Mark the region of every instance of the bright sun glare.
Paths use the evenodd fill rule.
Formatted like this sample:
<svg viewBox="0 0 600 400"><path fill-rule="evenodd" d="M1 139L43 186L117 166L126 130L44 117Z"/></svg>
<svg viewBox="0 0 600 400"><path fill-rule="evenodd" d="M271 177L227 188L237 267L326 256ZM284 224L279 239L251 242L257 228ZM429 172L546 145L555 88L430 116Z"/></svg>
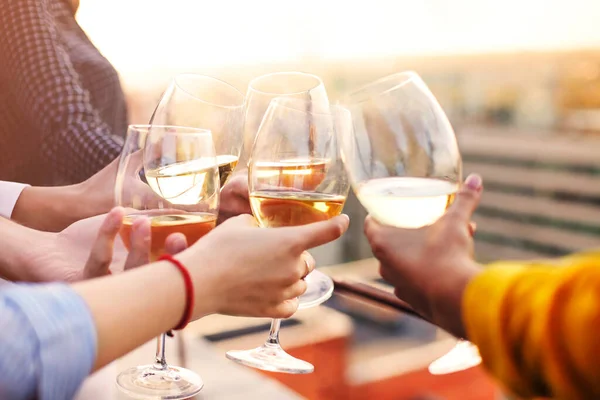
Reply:
<svg viewBox="0 0 600 400"><path fill-rule="evenodd" d="M596 27L600 18L600 2L593 0L455 0L371 0L367 1L323 0L284 1L280 0L223 0L210 2L193 0L81 0L80 23L103 52L124 75L162 69L289 61L308 56L326 59L338 59L388 55L465 53L513 50L537 50L600 46L600 30Z"/></svg>

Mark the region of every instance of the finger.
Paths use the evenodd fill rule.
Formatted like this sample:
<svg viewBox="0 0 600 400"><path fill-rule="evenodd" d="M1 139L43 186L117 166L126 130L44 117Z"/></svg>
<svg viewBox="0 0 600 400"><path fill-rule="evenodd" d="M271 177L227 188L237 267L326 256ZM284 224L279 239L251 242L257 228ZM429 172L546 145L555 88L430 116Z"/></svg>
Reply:
<svg viewBox="0 0 600 400"><path fill-rule="evenodd" d="M300 253L308 249L322 245L332 241L340 237L347 229L349 225L349 217L344 214L328 220L295 227L291 227L279 228L281 233L290 238L290 242L294 244L296 248Z"/></svg>
<svg viewBox="0 0 600 400"><path fill-rule="evenodd" d="M368 239L369 238L370 238L377 234L377 233L384 227L380 224L369 214L365 219L363 230Z"/></svg>
<svg viewBox="0 0 600 400"><path fill-rule="evenodd" d="M240 227L258 227L258 224L255 218L251 215L246 214L242 214L237 216L236 216L229 219L223 224L223 226L227 226L235 224ZM217 229L219 229L218 226Z"/></svg>
<svg viewBox="0 0 600 400"><path fill-rule="evenodd" d="M476 231L477 226L476 222L470 222L469 225L469 232L470 236L474 236L474 235Z"/></svg>
<svg viewBox="0 0 600 400"><path fill-rule="evenodd" d="M227 195L223 193L221 195L221 203L218 218L217 224L220 225L221 224L230 218L240 215L245 214L251 215L252 213L248 198L237 197L237 195Z"/></svg>
<svg viewBox="0 0 600 400"><path fill-rule="evenodd" d="M401 300L405 301L405 296L403 292L400 288L395 288L394 291L394 295Z"/></svg>
<svg viewBox="0 0 600 400"><path fill-rule="evenodd" d="M447 214L448 217L455 218L466 223L470 220L473 213L477 207L481 198L482 186L482 178L478 175L473 174L468 177L458 193L456 199Z"/></svg>
<svg viewBox="0 0 600 400"><path fill-rule="evenodd" d="M231 217L238 215L245 214L252 214L252 210L248 199L243 199L239 197L227 196L229 197L222 196L221 199L223 210L224 213Z"/></svg>
<svg viewBox="0 0 600 400"><path fill-rule="evenodd" d="M124 208L116 207L111 210L106 216L100 228L89 257L84 268L84 273L83 275L85 279L102 276L109 274L109 268L112 258L114 241L121 227L123 218L125 214Z"/></svg>
<svg viewBox="0 0 600 400"><path fill-rule="evenodd" d="M379 273L383 280L390 284L394 285L393 284L392 280L393 276L389 271L385 264L384 264L380 262L379 267Z"/></svg>
<svg viewBox="0 0 600 400"><path fill-rule="evenodd" d="M286 300L274 308L272 313L268 316L272 318L285 319L290 317L297 311L299 304L299 300L297 297L289 300Z"/></svg>
<svg viewBox="0 0 600 400"><path fill-rule="evenodd" d="M280 269L283 274L282 279L282 283L287 286L288 285L292 285L299 281L304 279L308 274L314 270L316 262L310 253L304 251L298 259L296 263L291 263L291 270Z"/></svg>
<svg viewBox="0 0 600 400"><path fill-rule="evenodd" d="M307 282L303 280L299 280L284 290L281 299L282 301L289 300L296 298L300 296L305 293L307 289Z"/></svg>
<svg viewBox="0 0 600 400"><path fill-rule="evenodd" d="M233 177L227 182L223 188L223 191L230 193L234 196L244 200L249 201L248 178L246 174L242 175L238 175Z"/></svg>
<svg viewBox="0 0 600 400"><path fill-rule="evenodd" d="M136 218L132 225L132 229L130 235L130 247L128 256L125 263L124 270L128 270L149 263L149 256L151 249L151 224L149 219L141 216L140 218Z"/></svg>
<svg viewBox="0 0 600 400"><path fill-rule="evenodd" d="M173 233L166 238L165 245L165 250L167 254L174 255L184 250L188 247L187 240L184 234L180 233Z"/></svg>
<svg viewBox="0 0 600 400"><path fill-rule="evenodd" d="M314 270L316 265L316 261L312 255L306 251L304 251L301 257L302 261L301 270L301 277L304 278Z"/></svg>

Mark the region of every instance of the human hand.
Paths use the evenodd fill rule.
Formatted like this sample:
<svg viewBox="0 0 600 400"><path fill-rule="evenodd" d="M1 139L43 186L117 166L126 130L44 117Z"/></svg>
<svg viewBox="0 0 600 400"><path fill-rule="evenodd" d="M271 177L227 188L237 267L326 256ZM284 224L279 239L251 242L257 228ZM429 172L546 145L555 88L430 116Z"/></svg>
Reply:
<svg viewBox="0 0 600 400"><path fill-rule="evenodd" d="M372 247L373 252L380 262L380 273L383 278L394 286L396 296L410 304L419 313L453 334L464 337L461 315L462 294L469 281L477 274L479 268L473 259L473 246L471 217L479 202L482 190L481 178L476 175L470 175L460 190L454 203L443 217L432 225L417 229L403 229L382 225L368 216L365 224L365 233Z"/></svg>
<svg viewBox="0 0 600 400"><path fill-rule="evenodd" d="M91 217L109 212L115 206L115 199L114 195L117 172L119 164L119 159L118 157L101 170L83 182L77 185L81 196L85 198L86 214L82 217Z"/></svg>
<svg viewBox="0 0 600 400"><path fill-rule="evenodd" d="M107 214L81 220L71 225L57 234L39 233L39 239L36 246L31 248L27 256L28 268L38 281L77 281L97 277L147 264L150 245L150 225L149 220L141 218L136 220L132 226L131 241L131 251L127 251L119 235L123 217L125 212L123 208L118 207L113 209ZM185 236L181 234L172 234L165 244L166 251L174 254L186 248Z"/></svg>
<svg viewBox="0 0 600 400"><path fill-rule="evenodd" d="M247 173L232 176L228 182L221 188L218 224L222 223L228 219L243 214L252 214L252 212L249 201L248 178Z"/></svg>
<svg viewBox="0 0 600 400"><path fill-rule="evenodd" d="M84 182L72 185L59 187L28 187L23 190L15 205L11 218L20 224L33 229L50 232L59 232L79 220L107 213L114 205L114 195L115 179L118 166L118 158Z"/></svg>
<svg viewBox="0 0 600 400"><path fill-rule="evenodd" d="M210 313L217 313L240 316L288 318L297 310L299 297L306 289L306 283L302 278L314 269L314 259L305 251L339 238L347 229L349 222L348 216L342 215L330 220L296 227L272 228L268 229L260 228L250 215L241 215L230 219L215 229L177 257L190 268L197 290L195 304L199 305L194 313L194 319Z"/></svg>

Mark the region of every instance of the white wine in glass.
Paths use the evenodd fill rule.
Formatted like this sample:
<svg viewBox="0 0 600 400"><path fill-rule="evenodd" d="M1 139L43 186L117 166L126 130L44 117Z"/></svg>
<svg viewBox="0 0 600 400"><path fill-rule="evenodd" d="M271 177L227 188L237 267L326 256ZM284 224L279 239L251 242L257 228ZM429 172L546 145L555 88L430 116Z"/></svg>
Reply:
<svg viewBox="0 0 600 400"><path fill-rule="evenodd" d="M392 177L368 180L357 185L356 190L357 197L361 203L371 214L376 220L384 222L389 225L406 228L417 228L431 224L441 217L452 203L459 188L457 183L439 179L404 177Z"/></svg>
<svg viewBox="0 0 600 400"><path fill-rule="evenodd" d="M151 118L150 123L164 125L193 127L210 130L212 134L219 165L220 181L221 188L227 183L237 165L243 143L244 115L245 96L238 90L229 84L213 77L203 75L186 73L177 75L164 93Z"/></svg>
<svg viewBox="0 0 600 400"><path fill-rule="evenodd" d="M349 184L340 155L337 134L337 106L326 113L313 112L309 102L287 97L272 100L260 128L254 144L249 163L249 183L251 208L256 219L261 227L272 229L309 224L333 218L341 213L349 190ZM249 350L227 352L228 358L244 365L270 371L297 374L311 373L315 368L309 363L295 358L286 353L279 344L280 320L275 319L272 323L268 338L262 346ZM300 305L306 307L318 305L330 297L333 290L333 281L324 274L313 271L305 277L308 287L313 288L304 295L305 301L300 300ZM346 119L350 118L349 113L345 112Z"/></svg>
<svg viewBox="0 0 600 400"><path fill-rule="evenodd" d="M215 162L218 162L218 158L205 157L188 161L178 162L161 167L149 170L145 169L145 177L150 187L157 195L166 200L179 204L193 205L198 204L205 193L213 189L208 186L214 184L210 179L215 167Z"/></svg>
<svg viewBox="0 0 600 400"><path fill-rule="evenodd" d="M270 228L302 225L327 220L340 214L345 203L346 197L341 195L334 195L318 193L304 193L303 192L285 191L255 191L250 196L251 206L254 212L255 217L261 226Z"/></svg>
<svg viewBox="0 0 600 400"><path fill-rule="evenodd" d="M311 113L330 113L330 107L327 93L324 84L318 76L301 72L278 72L264 75L253 79L248 86L245 103L244 144L240 159L240 169L248 167L253 146L266 112L271 103L275 99L288 99L292 101L303 102L304 111ZM316 188L323 176L328 161L324 159L316 159L313 155L309 157L304 155L297 157L286 157L285 163L280 163L281 160L274 160L272 165L264 164L255 168L259 182L263 182L267 179L281 179L282 186L293 180L296 184L301 180L305 189ZM323 290L333 286L331 279L316 269L307 278L308 288L306 293L300 297L300 308L307 308L321 303L331 296L332 290ZM273 185L280 185L277 180Z"/></svg>
<svg viewBox="0 0 600 400"><path fill-rule="evenodd" d="M442 216L453 201L460 187L462 163L454 132L442 108L421 78L415 72L403 72L380 79L345 96L342 102L351 115L352 134L342 137L342 157L358 199L371 215L380 223L403 228L417 228L432 224ZM451 352L430 364L430 372L437 374L454 372L478 365L481 361L476 347L469 343L461 341Z"/></svg>
<svg viewBox="0 0 600 400"><path fill-rule="evenodd" d="M219 175L216 155L210 131L196 128L152 125L134 125L129 127L125 144L120 158L115 187L116 204L127 209L120 234L126 248L130 248L130 237L133 225L138 218L146 218L150 220L151 239L149 261L155 261L165 253L165 241L170 234L178 232L184 234L190 246L214 228L217 220L219 200ZM202 389L203 383L200 377L192 371L167 364L165 357L165 333L157 341L157 349L154 363L131 368L118 375L117 384L120 390L135 398L184 399L192 397Z"/></svg>

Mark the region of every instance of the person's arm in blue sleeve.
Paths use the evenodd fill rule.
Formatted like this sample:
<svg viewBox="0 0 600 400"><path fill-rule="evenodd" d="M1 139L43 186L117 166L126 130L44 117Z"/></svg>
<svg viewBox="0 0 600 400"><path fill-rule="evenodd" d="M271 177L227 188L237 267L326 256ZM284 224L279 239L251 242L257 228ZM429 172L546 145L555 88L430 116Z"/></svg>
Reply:
<svg viewBox="0 0 600 400"><path fill-rule="evenodd" d="M20 284L8 287L0 292L0 363L0 399L64 399L73 398L79 387L92 370L96 354L96 330L91 314L82 298L68 286L63 284L39 285L24 285Z"/></svg>

